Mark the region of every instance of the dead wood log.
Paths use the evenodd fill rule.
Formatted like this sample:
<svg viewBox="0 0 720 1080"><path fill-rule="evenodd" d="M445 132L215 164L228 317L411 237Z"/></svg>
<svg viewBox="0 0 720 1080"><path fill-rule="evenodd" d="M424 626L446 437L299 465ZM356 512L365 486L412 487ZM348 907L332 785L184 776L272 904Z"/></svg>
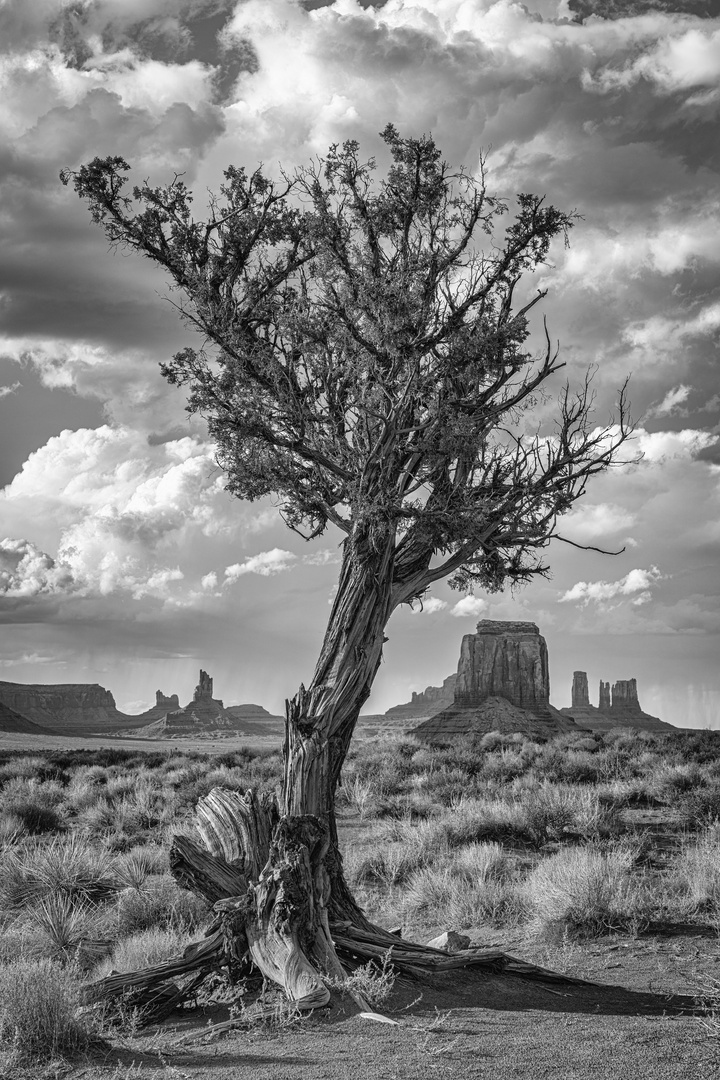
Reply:
<svg viewBox="0 0 720 1080"><path fill-rule="evenodd" d="M470 967L546 980L582 983L526 963L497 950L468 949L451 955L429 946L409 942L362 919L360 925L351 919L330 919L331 878L328 868L332 847L327 827L314 815L280 817L275 797L213 789L198 805L196 820L203 845L186 836L175 836L170 853L171 872L180 885L201 895L213 905L217 917L204 939L187 947L180 958L137 972L112 975L85 988L84 999L87 1004L130 993L132 1002L154 1018L190 997L208 974L223 967L236 974L249 972L253 964L265 978L282 986L288 998L303 1010L325 1006L331 998L328 982L340 980L355 966L389 957L396 970L413 978ZM360 993L352 993L361 1010L371 1008Z"/></svg>

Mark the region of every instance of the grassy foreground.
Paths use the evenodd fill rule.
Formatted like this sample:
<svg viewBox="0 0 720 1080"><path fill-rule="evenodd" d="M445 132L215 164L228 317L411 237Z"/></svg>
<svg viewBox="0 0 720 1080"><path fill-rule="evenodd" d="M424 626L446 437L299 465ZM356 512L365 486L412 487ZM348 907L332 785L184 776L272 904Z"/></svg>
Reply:
<svg viewBox="0 0 720 1080"><path fill-rule="evenodd" d="M387 927L401 927L404 936L425 940L443 930L467 931L477 941L520 936L536 952L546 945L580 949L622 933L637 941L641 935L720 931L720 733L681 732L659 735L620 731L603 736L575 735L540 744L515 736L488 735L443 749L425 747L411 738L377 738L358 743L347 764L337 801L347 877L371 917ZM177 886L167 871L167 854L174 831L189 831L196 801L214 787L274 787L281 781L281 758L278 752L139 753L110 748L96 751L54 751L38 756L0 752L0 1043L5 1069L34 1076L54 1062L89 1059L135 1030L141 1018L122 1008L111 1017L77 1009L79 984L115 971L128 971L171 958L202 933L211 916L204 903ZM238 1009L238 988L231 989L219 980L201 1005ZM390 987L386 972L368 976L381 996ZM136 1075L117 1066L116 1079Z"/></svg>

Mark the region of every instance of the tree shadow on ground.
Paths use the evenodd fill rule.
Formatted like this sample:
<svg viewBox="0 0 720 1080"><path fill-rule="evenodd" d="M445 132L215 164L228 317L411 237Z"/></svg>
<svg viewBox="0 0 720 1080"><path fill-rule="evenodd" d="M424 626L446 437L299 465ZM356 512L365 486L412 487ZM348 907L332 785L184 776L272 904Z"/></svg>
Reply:
<svg viewBox="0 0 720 1080"><path fill-rule="evenodd" d="M485 1009L495 1011L531 1011L601 1015L629 1015L660 1016L664 1014L697 1014L701 1011L694 996L678 994L660 994L647 991L638 991L615 985L530 979L516 975L496 974L462 968L421 982L402 978L397 981L389 1015L397 1018L399 1009L416 1017L452 1009Z"/></svg>

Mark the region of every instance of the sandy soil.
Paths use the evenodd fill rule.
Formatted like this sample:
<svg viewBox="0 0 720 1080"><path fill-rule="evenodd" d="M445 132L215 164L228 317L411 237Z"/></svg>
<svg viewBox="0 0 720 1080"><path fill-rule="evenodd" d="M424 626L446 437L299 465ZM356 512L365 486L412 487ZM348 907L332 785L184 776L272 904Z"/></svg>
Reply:
<svg viewBox="0 0 720 1080"><path fill-rule="evenodd" d="M350 1006L311 1016L285 1030L240 1030L203 1042L202 1028L225 1017L220 1009L190 1013L114 1048L106 1059L82 1062L68 1075L89 1080L299 1080L419 1080L432 1076L502 1080L556 1077L560 1080L713 1080L720 1075L720 1046L702 1029L693 998L703 977L720 977L720 950L716 938L698 935L669 938L615 938L587 946L549 947L516 940L502 942L509 951L565 973L593 980L595 985L533 982L514 977L467 972L440 977L422 986L407 980L398 981L392 1000L381 1011L398 1023L392 1026L354 1016ZM180 1047L178 1040L194 1034L202 1040Z"/></svg>

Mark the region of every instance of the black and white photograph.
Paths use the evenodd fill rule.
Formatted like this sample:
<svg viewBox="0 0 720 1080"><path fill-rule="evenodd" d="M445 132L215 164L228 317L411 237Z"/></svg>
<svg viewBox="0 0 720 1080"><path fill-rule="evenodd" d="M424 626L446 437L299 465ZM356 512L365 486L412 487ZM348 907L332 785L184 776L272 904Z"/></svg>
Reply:
<svg viewBox="0 0 720 1080"><path fill-rule="evenodd" d="M720 0L0 0L0 1080L421 1080L434 1075L465 1080L714 1080L720 1068Z"/></svg>

